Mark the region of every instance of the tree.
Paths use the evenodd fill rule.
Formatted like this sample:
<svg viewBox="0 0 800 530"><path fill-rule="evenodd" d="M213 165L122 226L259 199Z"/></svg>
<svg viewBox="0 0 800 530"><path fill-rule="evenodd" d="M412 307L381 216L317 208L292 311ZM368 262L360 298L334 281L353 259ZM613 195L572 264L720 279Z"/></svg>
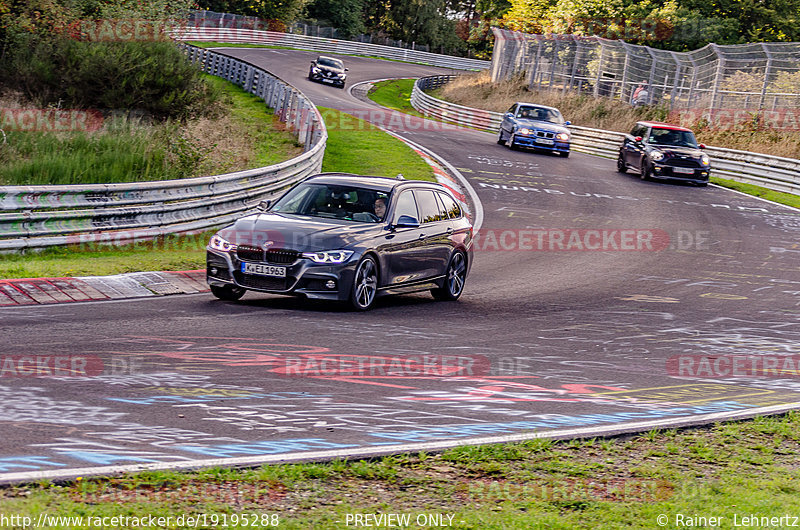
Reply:
<svg viewBox="0 0 800 530"><path fill-rule="evenodd" d="M306 6L306 12L309 17L316 19L322 24L323 22L337 29L347 37L351 37L366 31L363 14L364 10L364 0L314 0Z"/></svg>
<svg viewBox="0 0 800 530"><path fill-rule="evenodd" d="M200 0L199 5L200 9L256 17L267 20L276 20L285 24L289 24L295 21L301 12L304 4L304 0Z"/></svg>

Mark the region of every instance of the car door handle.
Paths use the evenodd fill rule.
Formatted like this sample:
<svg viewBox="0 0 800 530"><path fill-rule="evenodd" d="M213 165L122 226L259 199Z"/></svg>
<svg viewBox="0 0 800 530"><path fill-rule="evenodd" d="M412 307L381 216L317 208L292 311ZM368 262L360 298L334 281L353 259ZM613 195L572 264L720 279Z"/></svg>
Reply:
<svg viewBox="0 0 800 530"><path fill-rule="evenodd" d="M452 234L454 230L452 227L448 227L446 231L447 234Z"/></svg>
<svg viewBox="0 0 800 530"><path fill-rule="evenodd" d="M422 232L419 236L419 239L423 239L425 238L425 234L423 233Z"/></svg>

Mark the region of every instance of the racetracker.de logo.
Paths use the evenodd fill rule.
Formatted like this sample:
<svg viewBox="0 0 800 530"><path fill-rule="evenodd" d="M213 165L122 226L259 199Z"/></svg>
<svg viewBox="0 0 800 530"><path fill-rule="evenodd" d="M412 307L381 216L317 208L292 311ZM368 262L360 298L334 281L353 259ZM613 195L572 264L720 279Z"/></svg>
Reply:
<svg viewBox="0 0 800 530"><path fill-rule="evenodd" d="M488 357L476 355L462 356L427 354L423 355L361 355L321 353L323 354L304 354L280 359L279 364L269 371L285 377L385 377L390 378L413 377L451 377L464 376L469 377L489 374L491 367Z"/></svg>
<svg viewBox="0 0 800 530"><path fill-rule="evenodd" d="M98 130L102 126L104 118L100 112L95 110L67 109L45 109L25 108L0 108L0 128L7 132L13 131L20 132L92 132Z"/></svg>
<svg viewBox="0 0 800 530"><path fill-rule="evenodd" d="M58 376L97 376L103 374L104 364L101 358L93 356L65 355L5 355L0 357L0 377L35 377Z"/></svg>
<svg viewBox="0 0 800 530"><path fill-rule="evenodd" d="M142 42L165 41L170 40L169 31L173 28L168 24L158 21L139 19L98 19L96 20L79 20L65 26L56 28L56 32L75 40L94 42Z"/></svg>
<svg viewBox="0 0 800 530"><path fill-rule="evenodd" d="M721 355L717 356L701 355L681 355L670 357L667 361L667 371L670 376L687 377L719 378L723 379L747 377L800 378L800 356L760 355Z"/></svg>
<svg viewBox="0 0 800 530"><path fill-rule="evenodd" d="M479 251L648 251L660 251L669 248L670 236L666 231L658 229L489 229L480 231L474 237L474 250Z"/></svg>

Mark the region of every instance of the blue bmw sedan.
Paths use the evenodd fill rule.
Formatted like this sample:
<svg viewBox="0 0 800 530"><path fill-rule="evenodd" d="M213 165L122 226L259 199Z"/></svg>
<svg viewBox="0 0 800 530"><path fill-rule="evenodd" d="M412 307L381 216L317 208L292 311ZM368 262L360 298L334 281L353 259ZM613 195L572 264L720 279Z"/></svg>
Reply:
<svg viewBox="0 0 800 530"><path fill-rule="evenodd" d="M568 158L570 151L570 131L565 127L571 123L565 120L558 109L551 107L527 103L517 102L508 109L504 116L501 124L497 144L506 145L511 149L527 148L552 152Z"/></svg>

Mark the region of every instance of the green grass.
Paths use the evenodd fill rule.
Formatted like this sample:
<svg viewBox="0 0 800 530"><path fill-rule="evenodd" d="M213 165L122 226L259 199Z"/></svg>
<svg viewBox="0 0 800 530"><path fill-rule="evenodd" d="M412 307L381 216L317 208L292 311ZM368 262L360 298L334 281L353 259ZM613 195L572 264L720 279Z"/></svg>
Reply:
<svg viewBox="0 0 800 530"><path fill-rule="evenodd" d="M800 208L800 196L782 192L774 191L759 186L716 177L712 176L711 181L715 184L751 195L759 197L781 204L791 206L796 208Z"/></svg>
<svg viewBox="0 0 800 530"><path fill-rule="evenodd" d="M106 119L103 131L92 133L88 132L62 133L7 131L7 142L0 153L0 185L54 185L143 181L180 178L186 176L182 167L171 166L169 156L170 139L178 131L174 124L150 126L122 117Z"/></svg>
<svg viewBox="0 0 800 530"><path fill-rule="evenodd" d="M250 167L261 167L279 163L302 154L302 147L292 132L288 130L271 109L266 106L264 100L221 78L208 75L207 80L225 94L230 100L231 104L228 112L233 119L239 133L247 136L252 144L253 154L250 161ZM229 170L236 171L247 168L238 167Z"/></svg>
<svg viewBox="0 0 800 530"><path fill-rule="evenodd" d="M217 468L190 473L152 472L55 484L46 481L0 489L0 513L37 517L42 513L63 516L163 516L175 521L178 516L206 514L217 518L256 514L276 515L280 528L346 528L347 517L357 514L409 514L413 522L421 514L442 514L457 529L589 528L658 528L657 517L662 514L668 518L668 528L680 527L677 517L722 517L722 528L733 528L735 515L741 525L744 516L778 517L800 513L800 474L795 457L800 446L800 413L718 424L699 429L657 431L606 440L533 441L510 444L455 448L440 454L403 454L368 460L276 465L244 470Z"/></svg>
<svg viewBox="0 0 800 530"><path fill-rule="evenodd" d="M255 167L273 164L298 155L303 151L294 137L257 97L224 80L211 76L203 76L212 89L222 93L229 103L216 110L217 118L182 124L175 122L157 123L121 116L107 117L99 130L90 132L44 132L6 131L7 140L0 150L0 185L67 185L168 180L222 173L243 168L231 166L242 162L242 156L234 156L244 151L244 159ZM218 140L209 131L216 126L230 126L234 139L226 149L218 147Z"/></svg>
<svg viewBox="0 0 800 530"><path fill-rule="evenodd" d="M334 171L369 175L394 177L401 173L407 179L436 181L431 167L408 146L367 122L345 113L329 108L319 107L325 121L329 136L323 166L323 172Z"/></svg>
<svg viewBox="0 0 800 530"><path fill-rule="evenodd" d="M369 92L368 97L373 101L382 106L419 117L424 117L410 104L410 99L414 84L417 79L401 79L397 80L388 80L375 83L374 88Z"/></svg>
<svg viewBox="0 0 800 530"><path fill-rule="evenodd" d="M112 245L90 244L48 248L39 252L30 252L23 255L17 254L0 255L0 278L21 278L64 277L106 275L145 271L192 270L205 268L205 245L216 230L212 230L196 235L172 235L141 243L125 245Z"/></svg>

